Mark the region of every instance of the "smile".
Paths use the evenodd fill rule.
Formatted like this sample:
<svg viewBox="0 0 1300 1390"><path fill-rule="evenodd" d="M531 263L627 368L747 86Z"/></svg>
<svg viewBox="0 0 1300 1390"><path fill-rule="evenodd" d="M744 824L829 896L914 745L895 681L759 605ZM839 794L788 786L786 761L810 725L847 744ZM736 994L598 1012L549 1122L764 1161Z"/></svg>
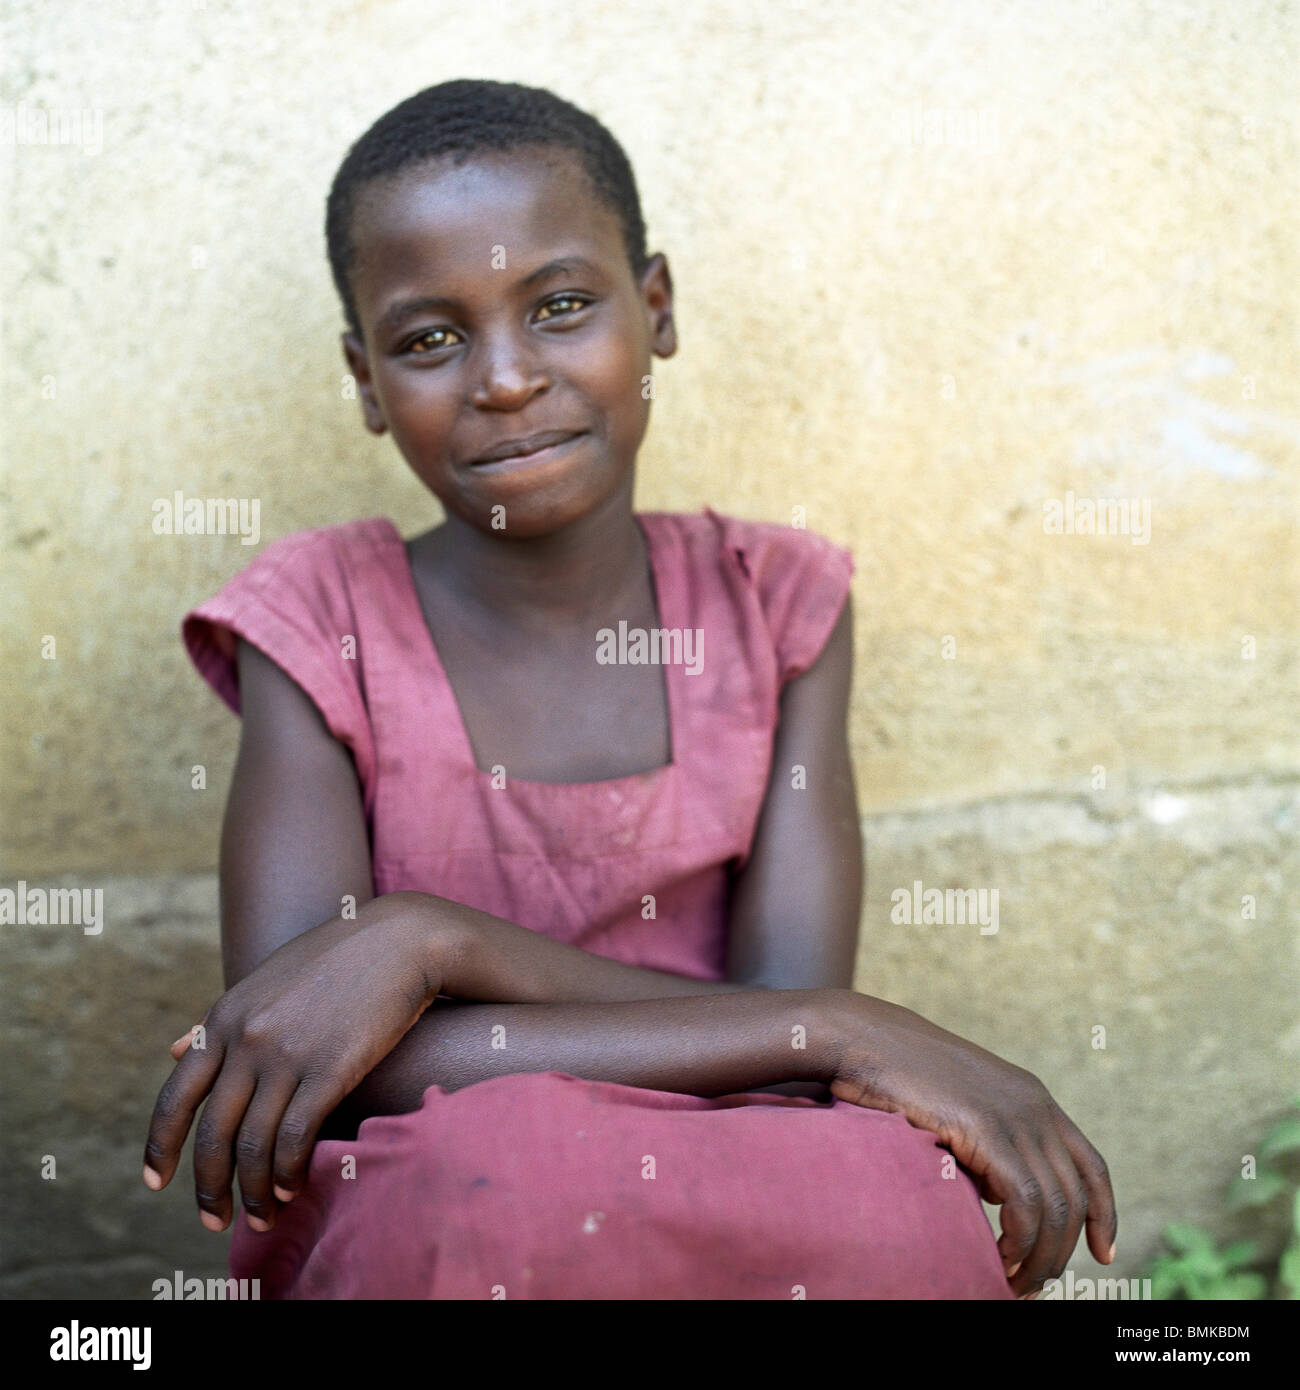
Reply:
<svg viewBox="0 0 1300 1390"><path fill-rule="evenodd" d="M576 434L557 443L526 453L484 462L474 462L469 465L470 470L476 473L503 474L544 465L562 456L587 437L586 432Z"/></svg>

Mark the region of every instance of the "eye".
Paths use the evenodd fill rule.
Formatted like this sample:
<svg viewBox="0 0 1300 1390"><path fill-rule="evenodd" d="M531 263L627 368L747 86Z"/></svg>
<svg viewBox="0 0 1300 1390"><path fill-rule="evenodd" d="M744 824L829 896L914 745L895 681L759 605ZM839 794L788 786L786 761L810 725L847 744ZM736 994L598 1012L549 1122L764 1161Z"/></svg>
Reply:
<svg viewBox="0 0 1300 1390"><path fill-rule="evenodd" d="M446 346L445 342L436 343L430 346L421 347L421 344L426 344L428 340L440 335L445 335L456 331L446 328L435 328L424 332L407 344L405 351L418 355L425 355Z"/></svg>
<svg viewBox="0 0 1300 1390"><path fill-rule="evenodd" d="M571 294L562 294L554 297L541 306L539 311L551 309L557 305L568 304L575 306L579 309L586 306L593 301ZM562 316L569 316L568 313Z"/></svg>
<svg viewBox="0 0 1300 1390"><path fill-rule="evenodd" d="M400 351L410 355L429 355L451 345L447 340L447 335L457 338L461 337L457 330L443 327L426 330L408 342ZM567 293L554 296L539 307L539 313L554 310L565 305L572 306L560 313L557 317L570 317L594 301L584 297ZM541 320L549 321L557 315L551 314Z"/></svg>

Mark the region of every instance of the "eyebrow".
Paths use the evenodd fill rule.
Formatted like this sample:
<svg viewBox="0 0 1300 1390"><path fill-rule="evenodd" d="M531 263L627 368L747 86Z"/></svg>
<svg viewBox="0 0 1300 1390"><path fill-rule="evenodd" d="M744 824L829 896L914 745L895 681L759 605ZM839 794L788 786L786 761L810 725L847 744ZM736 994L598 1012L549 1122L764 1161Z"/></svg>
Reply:
<svg viewBox="0 0 1300 1390"><path fill-rule="evenodd" d="M443 296L423 296L394 302L382 313L376 326L381 331L393 329L406 319L416 314L441 309L454 309L460 306L455 298ZM534 270L518 282L517 288L522 289L552 275L583 270L599 274L599 266L579 256L569 256L552 260Z"/></svg>

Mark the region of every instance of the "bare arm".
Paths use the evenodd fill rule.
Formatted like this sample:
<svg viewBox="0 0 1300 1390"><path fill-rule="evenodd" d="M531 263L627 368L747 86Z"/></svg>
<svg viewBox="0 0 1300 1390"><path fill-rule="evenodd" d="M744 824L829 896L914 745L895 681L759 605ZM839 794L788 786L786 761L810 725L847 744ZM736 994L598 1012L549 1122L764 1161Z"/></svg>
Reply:
<svg viewBox="0 0 1300 1390"><path fill-rule="evenodd" d="M415 1111L430 1084L454 1090L505 1074L553 1071L651 1089L706 1096L761 1089L778 1080L825 1086L833 1079L843 1033L835 1025L831 991L756 991L720 995L611 1003L504 1005L439 1000L338 1109L331 1124L346 1133L368 1115Z"/></svg>
<svg viewBox="0 0 1300 1390"><path fill-rule="evenodd" d="M811 993L800 993L793 1020L790 998L728 982L700 982L608 961L447 900L419 894L374 895L360 787L349 753L329 732L311 700L272 660L242 641L239 650L243 735L226 817L221 859L223 950L228 989L207 1014L210 1043L203 1051L174 1046L178 1065L158 1096L145 1149L146 1181L157 1188L171 1181L187 1133L202 1105L195 1141L196 1187L205 1222L218 1230L228 1222L235 1165L251 1218L274 1220L269 1155L297 1187L323 1121L366 1087L370 1114L412 1108L428 1086L523 1070L558 1069L688 1092L714 1093L788 1078L829 1080L830 1029L817 1026ZM515 1048L485 1048L474 1005L445 1014L435 1005L436 1028L416 1029L437 994L527 1001L504 1018ZM264 1079L251 1106L247 1085L250 1066ZM345 896L358 904L355 920L339 917ZM792 1045L796 1026L812 1038L810 1046ZM459 1061L444 1071L448 1047Z"/></svg>
<svg viewBox="0 0 1300 1390"><path fill-rule="evenodd" d="M847 600L818 660L805 674L790 681L783 692L768 789L749 858L733 886L727 966L729 978L753 986L776 988L851 988L863 888L862 842L847 727L853 656L851 599Z"/></svg>
<svg viewBox="0 0 1300 1390"><path fill-rule="evenodd" d="M729 935L728 977L751 985L770 988L851 988L863 887L862 844L847 727L853 656L852 600L848 597L818 661L784 688L766 798L749 858L733 889ZM816 1084L792 1083L761 1089L828 1100L827 1088Z"/></svg>
<svg viewBox="0 0 1300 1390"><path fill-rule="evenodd" d="M243 640L238 653L244 728L221 837L222 957L230 990L293 939L341 914L344 897L352 897L361 916L376 903L359 781L349 752L329 732L313 702L278 665ZM419 1019L396 1050L373 1068L332 1125L353 1124L366 1115L417 1108L424 1090L432 1084L465 1085L467 1059L474 1057L473 1078L548 1067L596 1076L593 1059L621 1057L622 1074L630 1075L628 1053L618 1051L624 1025L615 1012L587 1015L552 1008L541 1014L533 1006L624 1002L752 992L745 983L701 981L612 961L471 908L429 895L389 895L385 902L419 898L436 912L439 937L454 953L460 978L442 990L459 998L499 1002L490 1019L436 1005ZM626 1020L645 1048L646 1071L687 1092L712 1074L708 1069L664 1071L664 1058L680 1057L671 1037L648 1032L646 1013ZM493 1023L505 1022L520 1047L477 1054ZM735 1047L715 1037L709 1055L735 1060ZM510 1004L529 1016L526 1035L512 1027ZM721 1029L724 1017L713 1011L710 1026ZM447 1068L448 1056L460 1058L459 1067ZM522 1037L530 1039L525 1066Z"/></svg>
<svg viewBox="0 0 1300 1390"><path fill-rule="evenodd" d="M223 954L227 989L234 986L286 942L341 913L344 897L352 897L358 909L375 898L360 786L349 751L330 734L311 699L271 659L241 639L238 658L244 726L221 838L221 891ZM504 981L508 961L511 993L485 996L521 1002L619 1001L732 992L750 985L696 980L609 960L442 898L449 918L467 929L483 929L483 968Z"/></svg>
<svg viewBox="0 0 1300 1390"><path fill-rule="evenodd" d="M861 851L845 729L852 656L851 614L848 603L814 669L786 686L774 749L772 779L748 864L735 885L730 933L730 981L703 982L615 962L443 899L445 921L459 927L462 970L469 964L463 946L474 939L476 978L449 992L463 998L530 1004L642 1000L782 987L845 987L850 983L861 886ZM330 735L312 701L273 661L241 641L239 653L244 729L222 841L223 934L228 985L234 984L284 941L338 913L345 893L361 906L374 897L360 790L348 751ZM403 1041L400 1054L380 1063L349 1100L351 1114L388 1113L411 1101L414 1077L441 1081L448 1046L469 1037L467 1017L437 1008L423 1016ZM826 1099L825 1087L794 1082L772 1089ZM806 768L807 788L793 789L789 770L797 763ZM514 1061L497 1049L488 1060L505 1074Z"/></svg>
<svg viewBox="0 0 1300 1390"><path fill-rule="evenodd" d="M808 902L837 902L833 880L815 876L828 823L798 844L778 835L790 874L814 872L813 886L781 908L781 873L769 869L757 916L738 898L740 979L725 985L690 982L696 997L634 999L642 984L657 993L671 976L590 960L505 922L475 934L443 912L432 927L404 893L374 898L359 791L348 753L331 738L310 701L272 662L240 645L246 723L222 851L223 943L229 988L208 1014L210 1046L185 1050L157 1099L145 1148L145 1182L156 1191L171 1182L188 1131L202 1105L194 1146L196 1197L211 1230L229 1225L235 1167L251 1224L263 1229L304 1184L312 1149L324 1119L389 1065L393 1108L406 1109L436 1080L459 1086L505 1071L553 1070L705 1095L755 1088L782 1078L829 1082L838 1099L905 1115L909 1123L932 1131L976 1175L984 1199L1005 1204L1000 1249L1021 1293L1063 1270L1086 1218L1091 1249L1099 1260L1113 1258L1114 1204L1104 1162L1035 1078L897 1006L836 987L836 950L851 962L851 938L843 921L830 947ZM439 994L519 988L533 992L615 988L622 1002L436 1005L430 1026L444 1045L434 1076L413 1035ZM780 734L773 789L793 746L810 772L835 773L834 755ZM802 989L765 988L799 966L800 952L779 963L800 904L805 913ZM776 825L800 826L790 804L769 797L759 841ZM789 717L811 685L788 689L781 718L791 735L800 721ZM482 1024L504 1023L506 1048L484 1048ZM350 893L361 907L354 921L337 916L339 900ZM540 973L515 975L525 943ZM848 833L843 778L833 821ZM851 885L855 859L849 850L841 877ZM759 846L750 866L776 864ZM499 1069L484 1056L513 1050ZM567 970L595 971L575 985ZM822 659L834 670L834 638Z"/></svg>
<svg viewBox="0 0 1300 1390"><path fill-rule="evenodd" d="M784 690L769 785L749 859L733 887L728 964L731 983L711 984L624 967L472 909L444 903L442 917L456 935L457 973L445 992L465 1000L566 1003L629 1000L733 990L848 989L851 984L862 889L862 854L855 792L846 728L852 665L852 614L848 600L817 663ZM425 1087L525 1070L507 1050L479 1054L480 1040L490 1036L489 1020L481 1007L469 1013L438 1008L427 1011L393 1052L350 1096L342 1122L350 1124L367 1115L417 1107ZM531 1018L531 1035L549 1040L538 1056L553 1056L555 1068L586 1076L561 1059L587 1058L576 1031L588 1015L550 1009L541 1021ZM753 1088L823 1100L831 1098L824 1083L785 1079ZM510 1008L491 1009L491 1023L511 1024ZM791 774L796 765L805 769L801 786ZM663 1087L700 1092L693 1084ZM597 1056L607 1055L610 1043L602 1042ZM462 1069L472 1053L473 1067Z"/></svg>

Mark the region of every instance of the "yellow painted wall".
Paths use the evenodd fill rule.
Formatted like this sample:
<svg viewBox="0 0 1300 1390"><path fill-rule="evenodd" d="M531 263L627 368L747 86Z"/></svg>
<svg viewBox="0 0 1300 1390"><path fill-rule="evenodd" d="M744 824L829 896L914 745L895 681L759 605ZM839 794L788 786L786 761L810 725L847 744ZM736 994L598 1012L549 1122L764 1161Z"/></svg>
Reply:
<svg viewBox="0 0 1300 1390"><path fill-rule="evenodd" d="M793 510L856 551L860 654L854 732L864 811L1088 785L1094 764L1141 781L1297 770L1297 337L1295 8L1272 3L636 4L111 4L11 5L7 90L29 110L93 111L79 144L3 148L11 234L4 254L6 443L4 764L23 813L7 827L5 860L16 870L174 869L210 863L236 726L191 673L176 636L178 617L250 558L236 538L154 536L151 503L173 494L260 498L263 542L295 529L385 512L411 533L437 514L388 441L369 438L340 389L339 318L323 252L322 199L346 145L391 104L427 84L460 74L547 84L607 122L636 169L653 247L667 252L677 288L680 354L656 366L658 399L641 463L638 505L788 519ZM1151 540L1044 534L1044 502L1074 493L1149 503ZM211 770L206 794L189 788L195 762Z"/></svg>

